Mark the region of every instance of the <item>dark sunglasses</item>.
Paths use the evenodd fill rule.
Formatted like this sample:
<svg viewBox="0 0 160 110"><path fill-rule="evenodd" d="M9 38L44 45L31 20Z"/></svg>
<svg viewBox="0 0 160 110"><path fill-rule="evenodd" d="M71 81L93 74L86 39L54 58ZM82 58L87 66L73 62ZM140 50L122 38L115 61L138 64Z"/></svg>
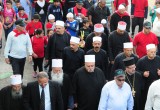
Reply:
<svg viewBox="0 0 160 110"><path fill-rule="evenodd" d="M125 81L125 79L116 79L120 82Z"/></svg>

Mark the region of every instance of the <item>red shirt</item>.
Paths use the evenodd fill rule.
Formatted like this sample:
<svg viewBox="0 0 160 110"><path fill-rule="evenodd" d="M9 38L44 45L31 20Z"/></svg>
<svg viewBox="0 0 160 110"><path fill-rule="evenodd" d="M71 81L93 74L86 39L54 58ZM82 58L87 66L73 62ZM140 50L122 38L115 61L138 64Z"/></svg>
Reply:
<svg viewBox="0 0 160 110"><path fill-rule="evenodd" d="M123 3L125 3L126 6L128 6L128 0L118 0L114 0L114 6L116 9L117 10L118 10L118 6ZM118 3L116 2L118 1Z"/></svg>
<svg viewBox="0 0 160 110"><path fill-rule="evenodd" d="M132 0L132 4L135 5L134 10L134 16L137 17L144 17L145 9L145 7L148 7L148 0Z"/></svg>
<svg viewBox="0 0 160 110"><path fill-rule="evenodd" d="M28 35L33 35L36 29L42 29L42 23L40 22L36 22L32 21L28 23L26 27L26 31L30 34Z"/></svg>
<svg viewBox="0 0 160 110"><path fill-rule="evenodd" d="M146 45L151 44L159 45L158 44L159 42L155 34L151 32L148 34L144 34L143 32L139 32L135 37L133 43L133 44L136 48L136 52L139 57L140 58L146 55L147 53L146 49Z"/></svg>
<svg viewBox="0 0 160 110"><path fill-rule="evenodd" d="M46 24L46 28L49 29L50 29L54 30L55 33L55 21L52 25L50 22L47 22Z"/></svg>
<svg viewBox="0 0 160 110"><path fill-rule="evenodd" d="M22 16L22 14L20 14L20 12L17 13L17 17L18 19L22 19L25 20L23 21L28 20L28 16L25 12Z"/></svg>
<svg viewBox="0 0 160 110"><path fill-rule="evenodd" d="M44 56L44 47L47 43L47 37L46 36L40 37L39 38L35 36L34 35L31 39L31 40L33 51L36 55L37 53L38 58L43 58Z"/></svg>

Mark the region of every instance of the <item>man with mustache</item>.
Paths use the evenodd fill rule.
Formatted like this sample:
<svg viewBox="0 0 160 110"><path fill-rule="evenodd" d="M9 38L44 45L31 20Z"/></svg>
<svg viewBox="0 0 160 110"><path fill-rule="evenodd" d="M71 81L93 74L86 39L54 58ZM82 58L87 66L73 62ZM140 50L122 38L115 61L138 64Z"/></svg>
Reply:
<svg viewBox="0 0 160 110"><path fill-rule="evenodd" d="M73 36L72 36L70 40L70 46L64 48L63 55L63 69L64 73L65 73L72 79L76 70L84 65L84 51L80 48L79 47L80 38Z"/></svg>
<svg viewBox="0 0 160 110"><path fill-rule="evenodd" d="M22 102L23 98L24 86L22 86L22 80L21 75L13 75L9 78L11 78L11 85L6 87L2 88L0 92L0 110L23 110L23 100Z"/></svg>
<svg viewBox="0 0 160 110"><path fill-rule="evenodd" d="M96 37L93 37L93 44L92 42L93 46L93 49L90 49L89 52L88 50L86 54L91 55L95 55L95 60L96 64L95 62L96 67L99 67L103 72L107 80L108 80L108 71L106 70L108 70L107 66L108 68L108 63L107 52L105 50L101 49L102 43L102 38L98 36L94 36Z"/></svg>
<svg viewBox="0 0 160 110"><path fill-rule="evenodd" d="M80 68L76 71L74 76L73 79L74 97L74 99L75 107L79 109L77 110L97 110L98 108L99 99L100 99L101 90L103 86L106 82L104 74L101 69L100 69L97 67L95 67L95 55L85 55L85 66L84 66Z"/></svg>

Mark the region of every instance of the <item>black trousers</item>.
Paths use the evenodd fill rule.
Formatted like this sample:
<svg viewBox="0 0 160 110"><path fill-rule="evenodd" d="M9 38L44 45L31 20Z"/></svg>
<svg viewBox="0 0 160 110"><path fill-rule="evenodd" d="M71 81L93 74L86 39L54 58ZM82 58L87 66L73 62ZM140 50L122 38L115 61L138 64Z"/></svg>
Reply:
<svg viewBox="0 0 160 110"><path fill-rule="evenodd" d="M37 70L37 66L39 68L39 72L43 71L43 58L33 58L33 62L34 62L33 68L36 73Z"/></svg>
<svg viewBox="0 0 160 110"><path fill-rule="evenodd" d="M135 29L135 28L138 24L139 28L138 32L139 32L143 30L143 26L144 18L140 17L134 17L132 20L132 35L134 35Z"/></svg>
<svg viewBox="0 0 160 110"><path fill-rule="evenodd" d="M15 75L16 74L20 74L22 77L23 78L24 67L25 65L26 58L21 58L21 59L10 57L12 56L9 56L10 62L12 66L13 74Z"/></svg>

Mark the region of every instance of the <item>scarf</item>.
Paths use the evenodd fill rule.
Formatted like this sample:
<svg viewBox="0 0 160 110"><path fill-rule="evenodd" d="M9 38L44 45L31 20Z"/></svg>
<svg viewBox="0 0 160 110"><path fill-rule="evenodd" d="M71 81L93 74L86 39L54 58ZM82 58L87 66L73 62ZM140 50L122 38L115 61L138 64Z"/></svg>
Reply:
<svg viewBox="0 0 160 110"><path fill-rule="evenodd" d="M81 12L85 17L87 13L87 10L86 9L82 7L81 10ZM78 15L78 11L76 6L72 9L74 10L74 13L77 17Z"/></svg>
<svg viewBox="0 0 160 110"><path fill-rule="evenodd" d="M26 36L26 31L22 31L20 32L16 29L15 29L12 31L16 33L15 36L16 37L17 37L22 34L25 34Z"/></svg>

